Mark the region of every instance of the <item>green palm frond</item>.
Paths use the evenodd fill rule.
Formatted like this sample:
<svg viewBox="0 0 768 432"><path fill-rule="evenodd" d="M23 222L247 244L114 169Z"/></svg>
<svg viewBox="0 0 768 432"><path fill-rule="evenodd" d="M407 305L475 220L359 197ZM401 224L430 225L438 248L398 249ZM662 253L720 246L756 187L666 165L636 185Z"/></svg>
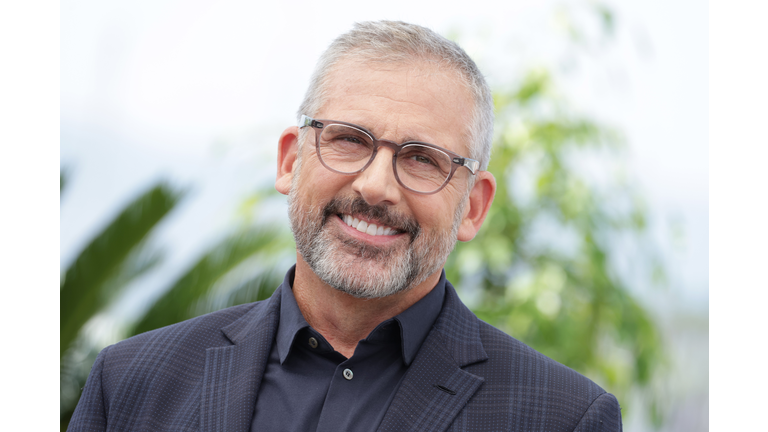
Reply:
<svg viewBox="0 0 768 432"><path fill-rule="evenodd" d="M224 239L206 253L159 298L138 322L129 334L137 334L179 322L197 315L196 306L210 296L213 288L242 263L257 254L278 250L285 241L279 230L264 227L260 229L251 229L237 232ZM253 291L248 289L242 293Z"/></svg>
<svg viewBox="0 0 768 432"><path fill-rule="evenodd" d="M61 283L60 296L60 354L62 355L75 339L85 323L106 305L108 301L130 280L143 273L159 261L159 255L147 253L142 246L147 236L163 217L171 211L178 202L182 194L161 183L154 186L126 206L115 219L86 246L66 272Z"/></svg>

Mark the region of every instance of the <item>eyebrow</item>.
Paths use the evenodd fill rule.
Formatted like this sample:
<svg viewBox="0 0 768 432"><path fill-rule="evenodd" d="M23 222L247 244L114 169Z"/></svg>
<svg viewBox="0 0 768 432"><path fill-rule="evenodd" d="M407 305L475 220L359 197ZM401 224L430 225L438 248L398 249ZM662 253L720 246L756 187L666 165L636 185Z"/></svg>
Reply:
<svg viewBox="0 0 768 432"><path fill-rule="evenodd" d="M396 141L385 139L387 141L395 142L399 146L409 142L418 142L428 144L450 151L453 151L442 145L436 144L437 141L429 140L425 140L417 138L412 135L406 135L404 140ZM373 132L372 128L362 124L360 122L337 119L315 119L318 120L343 122L357 127L368 133L373 137L378 140L382 140L381 135Z"/></svg>
<svg viewBox="0 0 768 432"><path fill-rule="evenodd" d="M433 140L426 140L420 139L412 135L405 135L405 137L403 140L395 141L398 145L409 142L420 142L435 145ZM369 128L361 126L364 130L368 131L377 139L382 139L380 134L376 134ZM356 124L355 122L351 124ZM388 140L391 141L393 140Z"/></svg>

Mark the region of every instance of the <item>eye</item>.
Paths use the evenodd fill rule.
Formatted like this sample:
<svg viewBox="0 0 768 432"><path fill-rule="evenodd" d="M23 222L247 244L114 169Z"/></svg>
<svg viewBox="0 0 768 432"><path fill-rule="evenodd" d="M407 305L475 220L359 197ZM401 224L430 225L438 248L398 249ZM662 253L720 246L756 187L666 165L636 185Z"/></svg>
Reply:
<svg viewBox="0 0 768 432"><path fill-rule="evenodd" d="M342 136L337 138L337 139L356 144L367 144L364 140L357 136Z"/></svg>
<svg viewBox="0 0 768 432"><path fill-rule="evenodd" d="M435 165L434 161L430 158L424 155L420 154L416 154L409 157L416 162L424 164L428 164Z"/></svg>

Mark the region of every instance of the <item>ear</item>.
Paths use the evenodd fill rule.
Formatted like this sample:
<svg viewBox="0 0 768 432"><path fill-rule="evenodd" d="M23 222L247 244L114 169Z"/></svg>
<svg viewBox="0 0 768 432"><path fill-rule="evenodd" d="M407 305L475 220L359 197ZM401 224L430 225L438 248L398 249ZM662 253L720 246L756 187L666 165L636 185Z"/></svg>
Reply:
<svg viewBox="0 0 768 432"><path fill-rule="evenodd" d="M473 239L481 227L487 215L494 198L496 189L496 182L494 176L489 172L480 170L477 174L478 178L469 194L468 200L457 236L458 240L465 242Z"/></svg>
<svg viewBox="0 0 768 432"><path fill-rule="evenodd" d="M299 130L297 126L291 126L284 130L280 137L278 142L277 171L277 176L275 184L276 190L285 195L288 195L298 158L298 148Z"/></svg>

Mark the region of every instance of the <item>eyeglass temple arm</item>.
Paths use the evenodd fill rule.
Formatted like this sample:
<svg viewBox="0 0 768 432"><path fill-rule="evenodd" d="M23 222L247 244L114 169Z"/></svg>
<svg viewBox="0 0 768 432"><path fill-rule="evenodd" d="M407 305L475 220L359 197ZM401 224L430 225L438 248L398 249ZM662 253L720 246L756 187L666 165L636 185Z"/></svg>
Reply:
<svg viewBox="0 0 768 432"><path fill-rule="evenodd" d="M321 123L316 121L316 120L305 115L302 115L299 122L298 127L301 128L309 126L314 126L321 127L324 125Z"/></svg>
<svg viewBox="0 0 768 432"><path fill-rule="evenodd" d="M453 158L453 162L465 167L468 168L473 175L479 170L480 163L476 160L467 158L462 158Z"/></svg>

